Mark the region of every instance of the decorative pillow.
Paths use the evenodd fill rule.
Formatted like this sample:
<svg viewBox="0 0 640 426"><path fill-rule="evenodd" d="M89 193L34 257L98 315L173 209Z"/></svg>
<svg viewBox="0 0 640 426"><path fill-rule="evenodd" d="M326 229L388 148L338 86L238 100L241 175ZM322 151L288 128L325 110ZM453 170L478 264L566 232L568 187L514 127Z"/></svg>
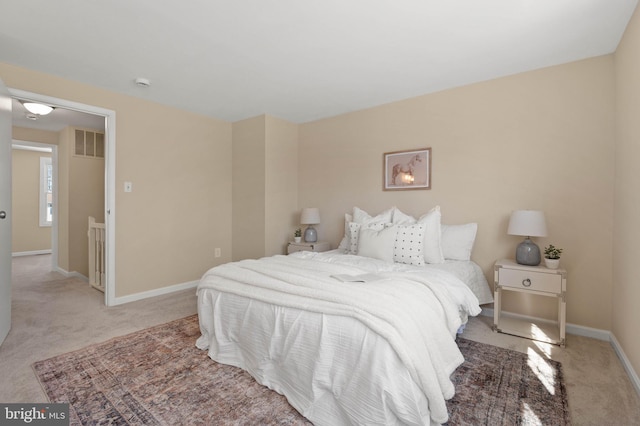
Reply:
<svg viewBox="0 0 640 426"><path fill-rule="evenodd" d="M441 247L441 216L440 207L438 205L418 219L417 223L425 225L424 256L426 263L444 263L444 258Z"/></svg>
<svg viewBox="0 0 640 426"><path fill-rule="evenodd" d="M357 207L353 208L352 222L355 223L368 226L374 224L387 224L392 222L393 207L387 210L374 217L370 216L367 212ZM353 234L350 229L349 241L348 245L349 253L353 254L357 254L357 230Z"/></svg>
<svg viewBox="0 0 640 426"><path fill-rule="evenodd" d="M419 266L425 265L425 259L423 251L425 238L425 225L421 223L413 225L404 225L396 226L397 232L393 253L393 258L394 262Z"/></svg>
<svg viewBox="0 0 640 426"><path fill-rule="evenodd" d="M341 251L348 252L349 250L349 245L350 241L349 234L349 226L348 228L349 222L353 222L352 215L347 213L346 215L345 213L344 233L343 237L338 247L338 250L343 250Z"/></svg>
<svg viewBox="0 0 640 426"><path fill-rule="evenodd" d="M416 223L416 219L413 217L404 213L397 208L395 206L393 209L392 223L396 225L411 225Z"/></svg>
<svg viewBox="0 0 640 426"><path fill-rule="evenodd" d="M454 260L470 260L473 247L477 232L477 223L467 223L469 224L457 225L441 225L441 245L444 258Z"/></svg>
<svg viewBox="0 0 640 426"><path fill-rule="evenodd" d="M382 260L390 262L394 262L394 243L396 239L397 229L396 227L385 227L379 230L368 228L361 228L359 232L358 255Z"/></svg>
<svg viewBox="0 0 640 426"><path fill-rule="evenodd" d="M349 225L349 238L350 240L348 253L353 254L357 254L359 245L359 235L361 230L366 229L371 229L377 231L384 229L386 225L385 223L377 223L365 224L350 222Z"/></svg>

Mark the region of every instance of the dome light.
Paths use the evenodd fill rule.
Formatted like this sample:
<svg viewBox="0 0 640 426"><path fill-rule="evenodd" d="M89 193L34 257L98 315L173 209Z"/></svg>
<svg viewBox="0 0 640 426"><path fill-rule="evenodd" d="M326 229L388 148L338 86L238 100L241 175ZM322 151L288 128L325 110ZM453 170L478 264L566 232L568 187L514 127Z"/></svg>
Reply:
<svg viewBox="0 0 640 426"><path fill-rule="evenodd" d="M43 116L48 114L52 112L54 108L50 106L38 103L29 102L25 102L24 104L23 102L24 107L30 112L37 115L41 115Z"/></svg>

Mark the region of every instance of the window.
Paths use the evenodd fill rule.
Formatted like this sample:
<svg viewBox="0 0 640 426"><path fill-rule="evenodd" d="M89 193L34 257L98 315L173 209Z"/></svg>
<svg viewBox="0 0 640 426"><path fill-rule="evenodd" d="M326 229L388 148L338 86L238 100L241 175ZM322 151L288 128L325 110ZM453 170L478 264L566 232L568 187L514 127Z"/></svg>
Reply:
<svg viewBox="0 0 640 426"><path fill-rule="evenodd" d="M50 226L52 225L53 211L52 174L52 159L49 157L40 157L40 184L39 223L41 227Z"/></svg>

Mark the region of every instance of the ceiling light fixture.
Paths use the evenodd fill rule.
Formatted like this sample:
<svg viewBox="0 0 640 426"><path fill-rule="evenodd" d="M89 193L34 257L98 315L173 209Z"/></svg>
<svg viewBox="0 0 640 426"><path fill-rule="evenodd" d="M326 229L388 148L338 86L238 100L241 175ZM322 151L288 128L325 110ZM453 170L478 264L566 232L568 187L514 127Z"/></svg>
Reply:
<svg viewBox="0 0 640 426"><path fill-rule="evenodd" d="M24 102L23 104L26 109L33 114L44 116L52 112L54 108L50 106L38 103L30 102Z"/></svg>

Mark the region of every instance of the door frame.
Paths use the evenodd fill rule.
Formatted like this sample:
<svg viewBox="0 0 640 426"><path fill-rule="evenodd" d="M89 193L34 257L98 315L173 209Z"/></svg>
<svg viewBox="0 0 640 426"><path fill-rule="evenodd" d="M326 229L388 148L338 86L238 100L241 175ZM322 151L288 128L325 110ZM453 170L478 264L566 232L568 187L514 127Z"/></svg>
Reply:
<svg viewBox="0 0 640 426"><path fill-rule="evenodd" d="M58 107L101 116L105 117L105 209L106 257L105 261L106 267L105 306L115 306L116 283L115 276L115 237L116 223L115 218L116 214L115 201L115 179L116 171L115 167L116 137L116 111L68 100L7 87L12 97L27 100L44 103Z"/></svg>

